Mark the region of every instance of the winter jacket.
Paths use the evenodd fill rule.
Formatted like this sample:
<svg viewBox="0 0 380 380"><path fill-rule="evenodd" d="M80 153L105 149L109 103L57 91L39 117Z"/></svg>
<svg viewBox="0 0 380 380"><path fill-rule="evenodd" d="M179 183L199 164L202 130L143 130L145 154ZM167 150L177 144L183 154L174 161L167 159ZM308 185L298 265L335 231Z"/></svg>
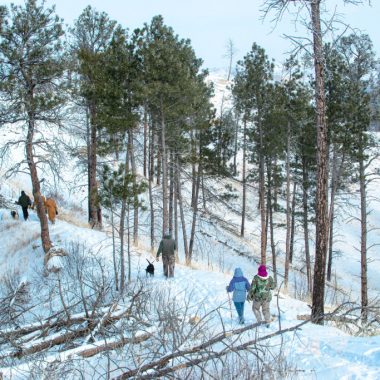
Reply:
<svg viewBox="0 0 380 380"><path fill-rule="evenodd" d="M18 200L17 204L24 208L26 208L32 204L31 199L26 195L24 191L23 192L22 190L21 195Z"/></svg>
<svg viewBox="0 0 380 380"><path fill-rule="evenodd" d="M262 277L258 275L255 275L252 281L250 290L248 296L248 300L262 301L266 301L270 302L272 298L271 290L275 287L273 278L270 276Z"/></svg>
<svg viewBox="0 0 380 380"><path fill-rule="evenodd" d="M56 215L58 215L58 212L56 203L54 199L52 198L48 198L45 202L45 206L47 211L49 220L53 223L55 222Z"/></svg>
<svg viewBox="0 0 380 380"><path fill-rule="evenodd" d="M234 276L230 282L230 283L227 288L227 292L232 292L233 290L233 302L244 302L246 298L246 292L250 289L250 285L247 279L243 276L243 272L240 268L236 268L234 272Z"/></svg>
<svg viewBox="0 0 380 380"><path fill-rule="evenodd" d="M176 248L176 244L174 239L172 239L170 234L168 234L164 236L164 237L161 241L157 253L156 257L158 258L162 252L162 256L174 256Z"/></svg>

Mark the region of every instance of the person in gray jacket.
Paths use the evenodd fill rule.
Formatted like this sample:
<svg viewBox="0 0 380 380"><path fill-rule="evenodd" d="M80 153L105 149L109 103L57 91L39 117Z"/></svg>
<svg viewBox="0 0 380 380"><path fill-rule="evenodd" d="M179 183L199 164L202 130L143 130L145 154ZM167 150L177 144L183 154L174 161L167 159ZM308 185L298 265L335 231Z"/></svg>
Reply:
<svg viewBox="0 0 380 380"><path fill-rule="evenodd" d="M166 231L163 238L160 243L158 251L157 250L156 260L159 261L159 257L162 252L163 271L165 277L174 277L175 259L176 244L174 239L172 239L170 232Z"/></svg>

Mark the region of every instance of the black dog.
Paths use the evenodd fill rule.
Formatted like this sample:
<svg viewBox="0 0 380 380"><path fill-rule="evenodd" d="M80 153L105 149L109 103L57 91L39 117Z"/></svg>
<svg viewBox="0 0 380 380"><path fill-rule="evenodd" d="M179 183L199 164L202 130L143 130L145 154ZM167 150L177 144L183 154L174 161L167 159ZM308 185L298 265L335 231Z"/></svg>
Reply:
<svg viewBox="0 0 380 380"><path fill-rule="evenodd" d="M12 210L11 213L12 218L16 220L19 219L18 213L16 211Z"/></svg>
<svg viewBox="0 0 380 380"><path fill-rule="evenodd" d="M148 265L145 270L146 271L146 275L147 277L149 273L150 276L154 276L154 271L155 269L153 263L152 263L148 260L147 260L149 264Z"/></svg>

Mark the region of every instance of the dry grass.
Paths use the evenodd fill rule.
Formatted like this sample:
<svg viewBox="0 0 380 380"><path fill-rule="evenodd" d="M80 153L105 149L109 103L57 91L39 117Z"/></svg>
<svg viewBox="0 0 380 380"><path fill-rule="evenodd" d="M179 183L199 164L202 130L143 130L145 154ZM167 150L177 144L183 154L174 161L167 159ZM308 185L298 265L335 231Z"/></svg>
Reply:
<svg viewBox="0 0 380 380"><path fill-rule="evenodd" d="M78 227L85 228L91 228L88 222L85 222L82 220L77 219L72 213L64 211L59 210L59 213L57 217L58 220L62 220L66 222L74 225Z"/></svg>
<svg viewBox="0 0 380 380"><path fill-rule="evenodd" d="M39 239L40 235L40 233L39 232L35 232L29 235L21 234L20 233L18 239L9 244L8 252L13 256L19 251L27 247L27 246L32 244L35 240Z"/></svg>

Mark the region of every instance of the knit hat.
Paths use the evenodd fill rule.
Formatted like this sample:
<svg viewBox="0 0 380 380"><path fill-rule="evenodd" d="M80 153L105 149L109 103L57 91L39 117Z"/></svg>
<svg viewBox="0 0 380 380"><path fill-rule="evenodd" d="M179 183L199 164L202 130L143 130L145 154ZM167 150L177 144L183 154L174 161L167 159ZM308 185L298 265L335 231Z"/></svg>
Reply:
<svg viewBox="0 0 380 380"><path fill-rule="evenodd" d="M264 265L260 265L258 269L258 275L261 277L267 277L268 275L266 268L266 266Z"/></svg>

